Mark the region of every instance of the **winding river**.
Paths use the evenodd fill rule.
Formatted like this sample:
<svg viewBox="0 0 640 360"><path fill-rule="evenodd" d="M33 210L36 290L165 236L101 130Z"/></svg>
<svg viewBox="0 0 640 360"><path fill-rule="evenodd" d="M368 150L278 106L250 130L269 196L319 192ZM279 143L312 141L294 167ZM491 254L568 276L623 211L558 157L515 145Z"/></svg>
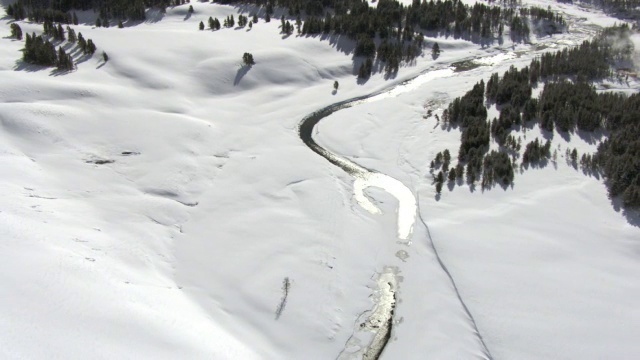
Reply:
<svg viewBox="0 0 640 360"><path fill-rule="evenodd" d="M355 178L354 185L354 195L357 202L365 209L373 214L381 213L380 209L373 203L365 193L366 188L375 187L383 189L398 200L398 217L397 224L398 238L404 240L410 240L418 213L416 198L411 190L400 181L390 176L362 166L319 145L313 138L316 125L323 119L340 110L363 104L370 103L411 91L434 79L452 76L454 72L452 68L444 68L423 73L412 79L403 82L389 89L335 103L310 114L303 119L299 126L299 135L303 142L312 150ZM398 284L395 268L386 267L377 280L377 288L374 292L374 308L369 312L363 315L365 319L358 319L356 329L342 352L338 355L338 359L350 359L354 358L371 359L378 359L382 353L391 336L393 324L393 316L396 305L396 292ZM373 334L365 347L356 347L355 352L346 350L353 338L357 336L356 332Z"/></svg>
<svg viewBox="0 0 640 360"><path fill-rule="evenodd" d="M435 79L450 77L456 74L453 67L427 70L415 77L383 90L331 104L304 117L300 123L298 129L301 140L313 151L354 177L354 197L361 207L374 214L382 213L365 193L366 188L375 187L383 189L398 200L398 213L397 226L398 238L409 243L417 220L426 228L432 248L441 267L450 280L458 298L471 323L481 344L486 358L491 359L492 357L478 330L473 317L462 299L453 278L440 257L431 237L428 226L420 214L416 198L411 190L400 181L387 175L360 165L318 144L313 137L319 122L323 119L340 110L397 96L414 90ZM391 335L396 304L396 293L398 285L397 268L385 267L377 279L377 287L374 291L374 308L359 316L353 334L337 359L379 359ZM597 29L591 25L585 24L584 19L569 18L573 30L569 35L569 39L544 41L552 47L574 45L593 35ZM480 66L492 66L519 56L509 50L487 56L461 60L473 62ZM366 346L352 346L360 343L360 338L352 342L353 337L365 338ZM535 56L537 51L531 51L528 55ZM361 336L363 332L370 335Z"/></svg>

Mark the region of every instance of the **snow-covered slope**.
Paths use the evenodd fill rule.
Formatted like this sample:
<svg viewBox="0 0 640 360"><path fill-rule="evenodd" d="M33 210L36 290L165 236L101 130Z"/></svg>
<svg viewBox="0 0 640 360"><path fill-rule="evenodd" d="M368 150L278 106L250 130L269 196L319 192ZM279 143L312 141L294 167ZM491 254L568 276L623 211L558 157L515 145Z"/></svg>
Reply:
<svg viewBox="0 0 640 360"><path fill-rule="evenodd" d="M297 125L306 114L334 102L384 89L422 72L446 68L454 62L483 56L487 66L431 80L405 93L335 113L318 126L318 142L361 164L399 179L418 195L420 211L488 347L495 358L633 358L640 354L636 341L640 314L633 306L637 294L639 228L610 205L601 179L587 178L563 163L517 176L514 190L469 191L468 187L456 187L436 202L427 164L437 151L457 148L459 133L440 130L433 119L423 119L425 102L439 110L480 78L531 59L533 46L505 44L488 48L455 39L437 39L444 53L435 61L427 54L392 80L378 74L362 85L356 82L348 40L279 35L278 22L259 22L251 29L197 30L198 22L237 13L237 8L194 2L195 14L189 16L183 5L152 21L124 28L74 27L99 46L94 58L79 58L78 71L62 75L47 69L20 65L22 43L9 39L9 19L0 20L0 285L0 358L213 358L220 359L279 358L332 358L362 346L350 340L362 313L372 308L378 273L393 272L399 279L395 326L384 358L482 358L482 344L433 252L426 228L417 222L410 245L397 240L395 200L380 190L367 192L385 212L374 217L353 200L353 178L308 149L298 137ZM615 20L562 5L576 14L576 33L536 40L555 47L574 44L589 35L588 23L611 24ZM554 137L554 146L591 148L595 145ZM257 63L249 69L239 66L243 52L251 52ZM20 22L24 32L40 31L41 25ZM286 302L282 304L284 279L291 281ZM109 53L109 63L101 61L101 50ZM333 94L333 81L340 81L340 89ZM80 18L92 24L90 12Z"/></svg>

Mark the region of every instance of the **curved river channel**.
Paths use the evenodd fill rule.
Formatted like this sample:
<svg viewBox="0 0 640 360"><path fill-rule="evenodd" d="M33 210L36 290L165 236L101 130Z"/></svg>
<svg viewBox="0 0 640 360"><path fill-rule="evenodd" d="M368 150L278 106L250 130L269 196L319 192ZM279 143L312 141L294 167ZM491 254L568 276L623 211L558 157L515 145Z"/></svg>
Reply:
<svg viewBox="0 0 640 360"><path fill-rule="evenodd" d="M300 138L310 149L354 177L354 197L360 206L373 214L382 212L364 192L369 187L381 188L397 199L398 203L397 235L400 240L404 240L407 245L411 243L411 238L416 220L420 219L429 233L427 225L419 214L416 198L411 190L400 181L392 177L360 165L319 145L313 138L316 125L323 119L340 110L397 96L414 90L435 79L451 77L457 73L452 67L430 69L413 78L400 83L384 90L338 102L311 113L302 119L298 128ZM398 283L398 269L393 267L384 267L377 280L377 289L373 290L374 305L372 309L362 314L358 319L352 335L342 352L338 355L337 359L378 359L382 353L390 338L393 325L393 317L397 301L396 294ZM597 26L585 24L584 19L575 19L568 15L567 20L573 28L566 39L558 40L546 38L544 43L553 48L557 46L576 45L596 33ZM474 320L461 297L454 281L438 254L432 239L430 239L436 257L441 267L449 278L460 302L472 324L487 359L492 357L478 330ZM510 51L504 51L484 57L480 56L462 60L472 62L479 66L491 66L519 56ZM536 50L527 53L532 57L536 55Z"/></svg>
<svg viewBox="0 0 640 360"><path fill-rule="evenodd" d="M356 201L365 209L373 214L381 213L380 209L373 203L365 193L366 189L370 187L381 188L393 196L398 200L398 215L397 226L398 238L409 243L416 220L417 213L417 201L412 191L400 181L390 176L364 167L319 145L313 138L315 126L323 119L340 110L363 104L370 103L402 94L413 90L434 79L452 76L455 72L450 67L423 73L412 79L403 82L389 89L335 103L310 114L303 119L299 126L299 135L303 142L312 150L355 178L354 185L354 193ZM396 304L396 292L398 283L396 275L397 270L386 266L377 281L377 288L374 292L375 305L373 309L359 318L358 325L343 351L338 355L338 359L378 359L390 338L393 325L393 316ZM362 338L367 345L363 347L350 345L363 342Z"/></svg>

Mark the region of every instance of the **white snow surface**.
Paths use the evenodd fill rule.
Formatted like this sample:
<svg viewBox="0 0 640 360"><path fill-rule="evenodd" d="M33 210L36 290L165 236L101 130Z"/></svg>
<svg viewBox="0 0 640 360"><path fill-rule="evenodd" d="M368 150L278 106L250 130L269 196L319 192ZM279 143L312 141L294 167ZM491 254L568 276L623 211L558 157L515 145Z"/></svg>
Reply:
<svg viewBox="0 0 640 360"><path fill-rule="evenodd" d="M403 182L418 198L419 210L494 359L636 359L640 357L640 282L640 222L635 214L625 214L607 197L603 179L586 176L566 163L564 149L576 147L580 153L595 151L597 143L555 134L552 148L559 149L557 165L517 173L513 189L472 190L466 185L444 189L442 197L436 198L428 165L437 152L449 148L455 159L460 131L442 129L433 118L424 119L427 107L439 115L448 102L494 72L527 64L536 53L582 42L598 27L616 22L598 11L538 0L530 3L556 8L572 17L571 33L531 40L550 47L507 43L486 47L453 38L426 39L427 50L436 39L444 53L434 61L428 52L390 80L378 73L363 85L357 82L347 39L279 35L279 21L259 22L251 29L196 30L199 22L252 10L192 1L195 13L188 17L186 5L169 9L165 15L149 13L153 20L123 28L93 28L94 14L80 13L85 24L73 27L98 45L96 56L78 59L78 71L61 75L51 69L23 65L19 60L23 43L8 38L10 18L0 20L0 293L0 358L13 359L320 359L337 358L353 334L363 313L372 310L379 276L387 266L397 269L395 324L382 359L451 359L484 358L482 345L434 251L426 228L418 221L408 242L398 238L396 198L375 187L364 191L381 214L374 215L359 205L354 194L354 179L307 148L298 137L297 125L305 115L331 103L382 90L424 72L440 72L415 86L333 114L318 125L316 140L328 149ZM448 70L453 62L478 58L482 66L460 74ZM283 299L282 282L286 276L292 283L280 318L274 314ZM249 69L240 65L243 52L252 52L257 63ZM41 32L41 25L19 22L24 32ZM526 133L527 142L542 134L535 128ZM106 65L101 58L102 50L110 55ZM341 83L337 92L332 93L334 79Z"/></svg>

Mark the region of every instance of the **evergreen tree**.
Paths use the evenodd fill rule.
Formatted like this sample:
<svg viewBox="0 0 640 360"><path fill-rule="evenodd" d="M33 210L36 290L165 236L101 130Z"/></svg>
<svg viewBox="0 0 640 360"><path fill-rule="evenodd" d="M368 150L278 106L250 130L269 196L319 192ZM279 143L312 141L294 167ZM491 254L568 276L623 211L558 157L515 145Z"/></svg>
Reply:
<svg viewBox="0 0 640 360"><path fill-rule="evenodd" d="M103 59L105 63L108 62L109 58L106 52L103 51L102 56L103 54Z"/></svg>
<svg viewBox="0 0 640 360"><path fill-rule="evenodd" d="M22 30L18 24L17 23L13 23L10 25L11 33L11 37L13 37L17 39L17 40L21 40L23 36Z"/></svg>
<svg viewBox="0 0 640 360"><path fill-rule="evenodd" d="M200 31L204 30L205 26L203 22L201 21L199 24L199 30L202 30Z"/></svg>
<svg viewBox="0 0 640 360"><path fill-rule="evenodd" d="M452 167L449 172L448 177L448 179L450 182L454 182L455 181L457 176L456 173L456 169Z"/></svg>
<svg viewBox="0 0 640 360"><path fill-rule="evenodd" d="M101 19L99 17L97 18L96 19L95 26L97 27L101 27L102 25Z"/></svg>
<svg viewBox="0 0 640 360"><path fill-rule="evenodd" d="M54 38L59 41L64 41L65 39L65 34L61 24L59 22L57 27Z"/></svg>
<svg viewBox="0 0 640 360"><path fill-rule="evenodd" d="M82 51L85 55L87 51L86 50L87 45L86 41L83 36L81 32L78 33L77 42L79 47L81 51Z"/></svg>
<svg viewBox="0 0 640 360"><path fill-rule="evenodd" d="M125 28L124 27L122 20L119 20L118 23L118 28L123 29L121 28Z"/></svg>
<svg viewBox="0 0 640 360"><path fill-rule="evenodd" d="M432 47L432 55L436 57L441 53L441 51L439 45L437 42L435 42Z"/></svg>
<svg viewBox="0 0 640 360"><path fill-rule="evenodd" d="M190 5L188 9L188 13L192 14L193 12L194 14L194 9L192 5Z"/></svg>
<svg viewBox="0 0 640 360"><path fill-rule="evenodd" d="M67 26L68 40L69 42L73 44L76 43L77 39L75 32L76 31L69 26Z"/></svg>
<svg viewBox="0 0 640 360"><path fill-rule="evenodd" d="M333 86L334 90L336 90L337 91L339 87L339 84L337 80L335 81L334 82Z"/></svg>
<svg viewBox="0 0 640 360"><path fill-rule="evenodd" d="M252 54L248 53L244 53L243 57L242 57L244 65L246 66L250 66L255 64L255 62Z"/></svg>
<svg viewBox="0 0 640 360"><path fill-rule="evenodd" d="M95 45L91 39L89 39L87 40L86 49L86 54L92 55L94 54L96 50L96 46Z"/></svg>
<svg viewBox="0 0 640 360"><path fill-rule="evenodd" d="M78 25L78 18L76 13L74 11L72 17L72 22L74 25Z"/></svg>

